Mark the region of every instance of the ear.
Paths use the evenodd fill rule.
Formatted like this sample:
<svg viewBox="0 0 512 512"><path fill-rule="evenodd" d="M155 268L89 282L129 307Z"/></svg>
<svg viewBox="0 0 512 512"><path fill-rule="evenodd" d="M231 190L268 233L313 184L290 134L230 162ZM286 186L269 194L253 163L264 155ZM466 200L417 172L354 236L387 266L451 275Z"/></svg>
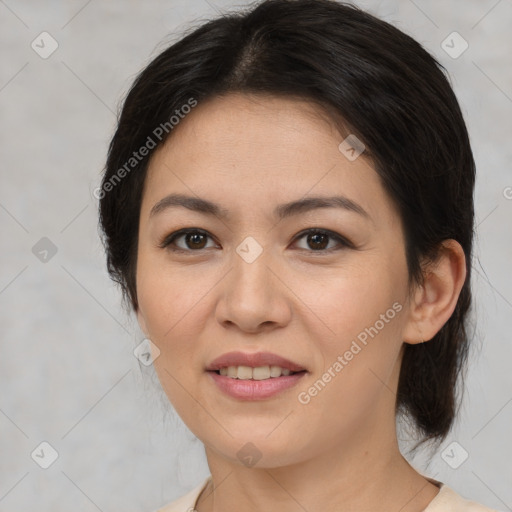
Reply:
<svg viewBox="0 0 512 512"><path fill-rule="evenodd" d="M448 320L455 309L459 295L466 278L466 260L464 252L460 244L451 238L442 242L437 259L426 267L424 274L424 281L422 285L417 287L413 294L409 306L409 317L405 326L402 338L405 343L415 344L432 339Z"/></svg>

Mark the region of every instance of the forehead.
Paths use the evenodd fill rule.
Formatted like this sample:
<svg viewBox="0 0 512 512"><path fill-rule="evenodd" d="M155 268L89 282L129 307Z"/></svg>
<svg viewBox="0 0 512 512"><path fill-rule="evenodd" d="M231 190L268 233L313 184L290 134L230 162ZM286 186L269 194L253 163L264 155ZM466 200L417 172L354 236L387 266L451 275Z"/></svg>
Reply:
<svg viewBox="0 0 512 512"><path fill-rule="evenodd" d="M286 167L286 162L298 169L297 162L308 156L308 165L315 161L321 164L324 159L319 150L327 157L329 153L339 157L337 146L342 139L330 118L320 107L304 100L280 98L266 95L246 95L236 93L220 97L215 97L199 104L175 126L166 143L157 150L154 159L160 163L167 158L175 164L188 160L192 166L196 161L211 162L210 169L218 162L221 166L241 164L237 169L239 175L246 170L250 174L254 167L259 167L261 175L267 169L271 171L278 167ZM150 171L155 169L158 165L150 165ZM325 149L331 150L326 155Z"/></svg>
<svg viewBox="0 0 512 512"><path fill-rule="evenodd" d="M220 204L227 201L241 208L251 206L260 208L310 195L341 193L360 203L368 211L377 215L378 206L392 208L370 160L364 153L351 162L339 148L345 137L338 130L327 113L316 105L304 100L234 94L202 102L176 126L168 139L153 155L148 170L143 209L147 209L167 193L182 192L208 198Z"/></svg>

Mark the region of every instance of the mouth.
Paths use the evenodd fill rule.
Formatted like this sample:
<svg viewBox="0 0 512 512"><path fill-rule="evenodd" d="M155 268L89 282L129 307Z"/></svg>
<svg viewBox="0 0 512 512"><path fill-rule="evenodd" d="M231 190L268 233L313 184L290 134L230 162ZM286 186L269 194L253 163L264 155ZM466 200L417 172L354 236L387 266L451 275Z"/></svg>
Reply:
<svg viewBox="0 0 512 512"><path fill-rule="evenodd" d="M272 353L254 353L232 352L223 355L213 361L206 369L219 389L230 397L242 400L261 400L268 399L285 390L289 389L297 384L302 377L308 373L307 369L294 362Z"/></svg>

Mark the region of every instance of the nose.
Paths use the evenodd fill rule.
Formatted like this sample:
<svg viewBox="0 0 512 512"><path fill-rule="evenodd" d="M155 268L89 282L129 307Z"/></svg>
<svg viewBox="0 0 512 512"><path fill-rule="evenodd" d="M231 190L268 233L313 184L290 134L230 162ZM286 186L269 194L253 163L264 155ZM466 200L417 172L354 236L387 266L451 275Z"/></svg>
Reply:
<svg viewBox="0 0 512 512"><path fill-rule="evenodd" d="M292 310L291 305L291 299L293 295L282 279L276 264L265 249L256 260L249 263L237 254L233 254L233 264L231 270L222 281L220 296L216 310L217 321L226 328L235 328L248 333L266 332L286 325L290 322Z"/></svg>

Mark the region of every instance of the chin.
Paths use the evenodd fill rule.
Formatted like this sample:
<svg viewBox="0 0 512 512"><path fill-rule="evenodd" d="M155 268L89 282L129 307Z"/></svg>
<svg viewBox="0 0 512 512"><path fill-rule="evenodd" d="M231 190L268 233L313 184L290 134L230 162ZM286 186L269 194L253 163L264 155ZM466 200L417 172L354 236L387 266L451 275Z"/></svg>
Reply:
<svg viewBox="0 0 512 512"><path fill-rule="evenodd" d="M240 432L229 431L233 437L227 434L220 439L216 438L199 437L207 447L211 448L217 455L237 463L248 468L275 468L287 466L300 462L308 450L306 446L299 445L293 438L293 433L282 432L278 436L276 428L276 422L271 430L266 423L259 428L253 421L251 431L244 427Z"/></svg>

